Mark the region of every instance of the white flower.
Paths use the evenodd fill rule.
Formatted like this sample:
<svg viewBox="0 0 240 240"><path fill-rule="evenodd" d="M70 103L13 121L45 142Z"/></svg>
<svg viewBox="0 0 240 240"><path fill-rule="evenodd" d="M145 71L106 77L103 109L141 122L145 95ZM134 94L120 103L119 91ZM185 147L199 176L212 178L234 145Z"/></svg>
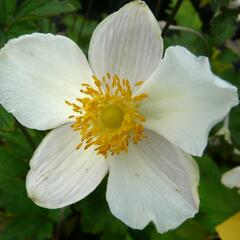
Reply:
<svg viewBox="0 0 240 240"><path fill-rule="evenodd" d="M240 166L236 167L230 170L223 174L222 179L221 177L221 182L227 187L231 189L234 188L238 188L239 194L240 192Z"/></svg>
<svg viewBox="0 0 240 240"><path fill-rule="evenodd" d="M152 220L156 226L158 231L162 232L175 228L198 211L199 203L197 188L199 177L197 165L189 154L201 156L207 143L209 131L213 125L224 118L233 106L238 104L237 91L235 87L220 79L211 72L208 59L204 57L196 57L183 47L177 46L168 48L162 60L163 48L161 31L155 18L145 3L141 1L135 1L126 5L117 12L106 18L94 31L89 48L89 62L76 44L66 37L37 33L20 37L10 41L0 52L0 103L24 125L30 128L45 130L54 128L41 143L30 162L31 169L27 177L27 189L29 197L40 206L48 208L60 208L78 201L93 191L109 171L106 197L112 213L132 228L142 229Z"/></svg>

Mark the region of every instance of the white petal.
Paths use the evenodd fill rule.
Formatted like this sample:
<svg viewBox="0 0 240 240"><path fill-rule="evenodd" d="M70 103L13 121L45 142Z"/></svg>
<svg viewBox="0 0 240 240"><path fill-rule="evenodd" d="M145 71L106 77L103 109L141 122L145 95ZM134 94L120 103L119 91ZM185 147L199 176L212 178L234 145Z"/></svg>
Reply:
<svg viewBox="0 0 240 240"><path fill-rule="evenodd" d="M229 188L233 188L235 187L240 188L240 166L238 167L236 167L230 170L223 174L222 178L221 180L223 184Z"/></svg>
<svg viewBox="0 0 240 240"><path fill-rule="evenodd" d="M133 83L140 80L146 80L156 68L162 56L163 46L163 42L161 36L161 30L155 18L145 2L141 1L134 1L122 7L119 11L112 14L102 21L95 30L90 43L89 54L89 60L93 70L99 77L105 76L108 71L112 74L118 74L120 77L129 79Z"/></svg>
<svg viewBox="0 0 240 240"><path fill-rule="evenodd" d="M181 148L185 151L194 155L201 156L203 151L207 144L208 136L210 130L214 125L225 117L232 107L238 104L237 89L230 84L220 79L211 72L207 57L196 57L183 47L176 46L168 48L163 59L159 65L156 71L142 87L137 94L141 92L146 92L149 96L141 105L141 109L142 113L147 119L145 127L149 129L157 132Z"/></svg>
<svg viewBox="0 0 240 240"><path fill-rule="evenodd" d="M152 220L160 233L175 228L188 218L193 217L198 210L199 203L197 189L199 178L198 168L195 162L191 157L175 147L165 139L159 135L150 131L147 131L148 138L137 145L129 145L129 153L119 155L116 159L110 160L109 176L107 190L107 200L113 214L132 228L141 229L145 227Z"/></svg>
<svg viewBox="0 0 240 240"><path fill-rule="evenodd" d="M27 127L41 130L50 129L60 125L68 121L68 116L73 114L71 108L65 104L65 100L72 100L79 96L80 83L88 81L91 77L91 70L83 53L79 47L71 40L63 36L57 36L50 34L45 34L36 33L29 35L25 35L13 40L10 40L0 53L0 102L9 112L13 113L20 122Z"/></svg>
<svg viewBox="0 0 240 240"><path fill-rule="evenodd" d="M28 174L26 183L28 195L37 205L51 209L64 207L80 200L86 196L94 190L105 176L108 170L108 163L104 158L97 156L95 150L76 150L76 147L80 140L79 133L73 132L69 124L67 124L51 131L45 138L36 151L30 163L31 169Z"/></svg>

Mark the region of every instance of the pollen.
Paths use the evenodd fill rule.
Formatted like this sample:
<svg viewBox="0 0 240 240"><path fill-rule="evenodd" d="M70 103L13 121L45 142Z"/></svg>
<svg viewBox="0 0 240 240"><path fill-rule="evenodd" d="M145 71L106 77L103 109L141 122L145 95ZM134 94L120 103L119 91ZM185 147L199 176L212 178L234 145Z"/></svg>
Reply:
<svg viewBox="0 0 240 240"><path fill-rule="evenodd" d="M113 155L128 151L129 140L136 144L146 137L144 130L143 124L146 120L144 116L139 113L139 104L147 97L147 94L142 94L134 96L133 92L134 88L139 87L143 82L139 81L132 87L128 79L122 79L117 75L112 76L108 73L99 80L95 75L92 76L93 84L84 83L80 91L84 97L77 98L75 102L65 101L68 106L72 107L74 114L68 117L75 122L71 126L72 130L80 133L80 142L76 147L76 149L84 148L85 150L92 146L98 154L102 155L106 158L108 154Z"/></svg>

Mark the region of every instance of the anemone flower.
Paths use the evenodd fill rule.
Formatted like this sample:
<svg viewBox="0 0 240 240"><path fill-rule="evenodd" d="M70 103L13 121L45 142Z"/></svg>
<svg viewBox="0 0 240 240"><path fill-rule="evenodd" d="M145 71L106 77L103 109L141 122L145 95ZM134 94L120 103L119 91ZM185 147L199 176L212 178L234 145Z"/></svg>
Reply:
<svg viewBox="0 0 240 240"><path fill-rule="evenodd" d="M167 48L163 57L163 43L159 26L151 11L143 1L133 1L103 20L94 31L89 47L88 62L81 49L69 38L59 35L35 33L10 40L2 49L0 55L0 103L26 127L41 130L53 129L43 140L36 150L30 162L31 169L27 176L26 184L28 195L37 205L51 209L60 208L77 202L92 192L109 172L106 196L111 212L130 227L141 230L152 220L158 231L162 232L175 228L198 211L199 203L197 188L199 180L198 167L190 155L201 156L207 144L209 131L213 125L224 118L233 106L238 104L237 91L235 87L217 77L211 71L207 57L196 57L183 47L177 46Z"/></svg>

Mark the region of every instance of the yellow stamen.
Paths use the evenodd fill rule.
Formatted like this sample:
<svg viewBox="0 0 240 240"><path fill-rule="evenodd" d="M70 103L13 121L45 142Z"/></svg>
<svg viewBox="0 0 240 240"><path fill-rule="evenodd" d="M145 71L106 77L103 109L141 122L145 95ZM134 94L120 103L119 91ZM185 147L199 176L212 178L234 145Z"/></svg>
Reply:
<svg viewBox="0 0 240 240"><path fill-rule="evenodd" d="M118 75L111 76L109 72L100 80L95 75L92 77L95 87L87 83L82 84L83 88L80 91L88 96L76 99L77 103L72 103L68 101L64 102L71 107L77 116L73 115L68 117L72 119L75 118L75 123L72 124L72 129L79 132L81 136L81 142L76 147L77 150L84 145L84 149L94 146L97 153L103 155L105 158L109 154L113 155L118 154L123 151L127 152L128 150L129 141L131 140L136 144L144 138L145 138L143 123L145 121L145 117L139 113L139 103L147 97L147 94L142 94L134 96L129 80L125 79L120 79ZM135 83L134 87L139 86L143 83L142 81Z"/></svg>
<svg viewBox="0 0 240 240"><path fill-rule="evenodd" d="M111 79L111 76L109 72L107 74L108 79Z"/></svg>
<svg viewBox="0 0 240 240"><path fill-rule="evenodd" d="M139 86L143 84L143 81L139 81L135 83L135 86Z"/></svg>

